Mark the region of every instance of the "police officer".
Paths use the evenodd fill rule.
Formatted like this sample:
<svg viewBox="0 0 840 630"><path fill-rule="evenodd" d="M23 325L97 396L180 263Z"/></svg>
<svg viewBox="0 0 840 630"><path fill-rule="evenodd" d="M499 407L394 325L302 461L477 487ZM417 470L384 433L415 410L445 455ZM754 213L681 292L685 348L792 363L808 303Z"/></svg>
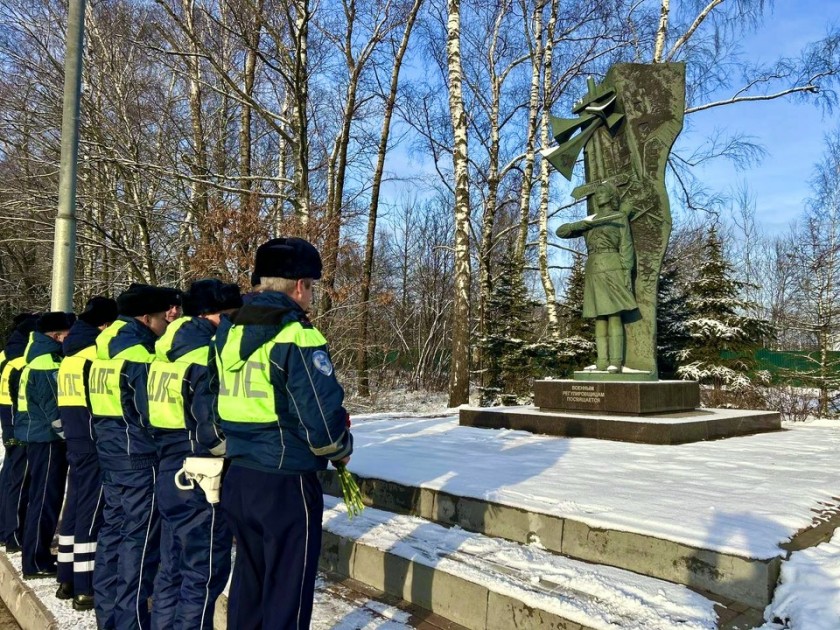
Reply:
<svg viewBox="0 0 840 630"><path fill-rule="evenodd" d="M170 292L170 298L169 307L166 313L166 318L167 322L172 323L183 315L182 303L182 298L183 294L180 290L172 288L165 289Z"/></svg>
<svg viewBox="0 0 840 630"><path fill-rule="evenodd" d="M0 474L0 543L5 545L7 553L20 552L23 536L23 527L28 496L29 477L26 459L26 446L14 438L14 416L16 412L20 374L25 364L25 350L31 334L34 330L38 315L22 313L15 317L12 330L4 350L5 361L0 370L0 422L5 453Z"/></svg>
<svg viewBox="0 0 840 630"><path fill-rule="evenodd" d="M51 553L51 545L57 526L63 500L67 468L65 443L60 432L57 398L57 374L62 356L62 343L76 319L72 313L50 312L39 317L26 352L26 364L21 374L18 395L18 406L15 418L15 438L27 444L27 463L30 473L30 485L23 540L22 572L25 579L56 576L56 556Z"/></svg>
<svg viewBox="0 0 840 630"><path fill-rule="evenodd" d="M182 298L184 316L175 320L156 344L156 359L151 365L148 383L149 419L158 448L159 462L157 497L161 521L161 563L155 582L151 627L163 630L195 630L212 628L215 602L227 584L231 562L231 533L216 505L209 503L201 488L178 489L175 478L187 457L211 458L223 456L226 442L217 424L215 395L211 391L209 352L212 338L222 317L242 305L238 286L210 279L194 282Z"/></svg>
<svg viewBox="0 0 840 630"><path fill-rule="evenodd" d="M150 625L148 603L159 558L159 525L154 488L157 471L157 459L154 441L146 427L146 393L148 369L154 357L154 343L167 327L166 313L170 305L170 290L141 284L133 284L117 298L119 317L96 338L96 358L92 361L88 378L88 395L94 420L96 444L102 476L104 501L103 522L97 542L93 580L94 602L99 628L125 630L148 629Z"/></svg>
<svg viewBox="0 0 840 630"><path fill-rule="evenodd" d="M88 406L86 382L91 362L96 356L96 337L117 318L117 305L114 299L98 296L90 300L63 342L64 358L58 371L58 402L59 416L67 446L68 472L67 494L59 531L58 570L59 587L55 595L60 599L73 599L73 609L88 610L93 608L93 593L92 580L97 537L102 518L102 484L94 437L93 422Z"/></svg>
<svg viewBox="0 0 840 630"><path fill-rule="evenodd" d="M305 315L312 299L313 281L320 278L322 266L319 252L308 242L298 238L277 238L262 244L257 251L252 283L260 285L258 291L229 322L221 322L216 337L219 378L219 413L227 441L226 457L232 462L222 484L222 504L238 546L228 602L228 627L238 630L308 628L312 612L315 580L321 543L323 496L316 472L326 468L328 462L346 462L353 451L343 405L343 390L337 381L325 339Z"/></svg>

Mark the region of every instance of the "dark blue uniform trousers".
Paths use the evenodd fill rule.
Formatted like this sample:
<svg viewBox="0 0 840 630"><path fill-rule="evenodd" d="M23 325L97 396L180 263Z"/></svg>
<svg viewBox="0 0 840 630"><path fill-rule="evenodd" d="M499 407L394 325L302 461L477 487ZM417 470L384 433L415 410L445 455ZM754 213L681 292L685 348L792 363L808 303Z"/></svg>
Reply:
<svg viewBox="0 0 840 630"><path fill-rule="evenodd" d="M11 546L22 547L23 529L28 500L29 472L27 459L26 446L22 444L7 446L0 474L1 483L0 488L0 530L0 542Z"/></svg>
<svg viewBox="0 0 840 630"><path fill-rule="evenodd" d="M221 502L236 541L236 553L228 604L228 628L239 630L306 630L310 624L321 542L323 507L322 489L315 473L293 474L265 473L232 464L223 481Z"/></svg>
<svg viewBox="0 0 840 630"><path fill-rule="evenodd" d="M231 566L231 533L219 508L208 503L198 486L192 490L181 490L176 487L174 477L180 466L181 460L174 467L162 461L157 483L158 504L161 520L161 563L155 582L152 611L152 630L212 630L216 600L226 586Z"/></svg>
<svg viewBox="0 0 840 630"><path fill-rule="evenodd" d="M64 496L67 469L66 446L62 440L42 443L30 442L27 446L27 457L30 474L30 487L23 539L22 571L24 575L38 572L55 570L56 558L51 551L51 544L56 531Z"/></svg>
<svg viewBox="0 0 840 630"><path fill-rule="evenodd" d="M94 602L99 630L147 630L151 627L148 600L152 593L154 576L160 559L159 546L160 529L155 496L156 467L147 467L136 470L117 471L105 470L102 475L104 498L103 522L98 537L93 578Z"/></svg>
<svg viewBox="0 0 840 630"><path fill-rule="evenodd" d="M66 454L69 466L66 500L59 530L58 581L62 583L72 583L75 595L93 595L93 574L98 533L102 521L103 493L97 452L75 452L71 451Z"/></svg>

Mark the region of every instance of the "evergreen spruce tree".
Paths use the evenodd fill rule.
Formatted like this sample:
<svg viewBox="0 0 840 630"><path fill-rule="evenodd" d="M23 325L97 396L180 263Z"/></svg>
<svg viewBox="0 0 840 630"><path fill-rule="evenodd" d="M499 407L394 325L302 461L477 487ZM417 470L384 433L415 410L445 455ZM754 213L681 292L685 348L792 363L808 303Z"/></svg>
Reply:
<svg viewBox="0 0 840 630"><path fill-rule="evenodd" d="M531 345L536 327L534 313L537 303L529 297L523 278L523 271L512 253L505 253L501 259L497 268L498 273L487 304L486 334L480 341L484 363L486 385L482 390L481 405L493 404L501 400L508 403L505 395L527 395L530 389L531 369L530 361Z"/></svg>
<svg viewBox="0 0 840 630"><path fill-rule="evenodd" d="M585 278L585 256L575 256L564 295L559 309L563 322L563 326L566 337L580 337L586 339L594 338L594 327L591 319L582 318L583 309Z"/></svg>
<svg viewBox="0 0 840 630"><path fill-rule="evenodd" d="M680 355L692 340L685 322L693 318L687 297L679 263L669 252L664 259L658 287L657 310L657 360L659 376L663 379L671 379L676 378Z"/></svg>
<svg viewBox="0 0 840 630"><path fill-rule="evenodd" d="M585 256L575 256L562 301L559 305L559 310L562 320L563 337L556 343L554 362L549 366L560 372L552 375L556 376L571 377L574 370L581 369L594 361L594 320L582 318L583 308L585 280Z"/></svg>
<svg viewBox="0 0 840 630"><path fill-rule="evenodd" d="M747 372L753 364L752 355L772 333L772 328L767 321L744 315L750 305L739 296L747 285L735 279L734 268L724 257L721 239L714 227L709 230L704 246L704 255L695 279L688 283L686 305L691 315L684 325L690 339L685 347L678 355L680 366L677 371L682 378L691 379L713 384L716 390L725 385L740 387L749 384Z"/></svg>

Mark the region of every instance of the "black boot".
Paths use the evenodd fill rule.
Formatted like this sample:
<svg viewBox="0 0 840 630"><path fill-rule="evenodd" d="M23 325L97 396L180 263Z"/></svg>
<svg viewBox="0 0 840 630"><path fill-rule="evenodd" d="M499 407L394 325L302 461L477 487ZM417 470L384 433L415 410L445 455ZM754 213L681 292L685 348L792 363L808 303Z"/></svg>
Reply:
<svg viewBox="0 0 840 630"><path fill-rule="evenodd" d="M63 600L72 599L74 596L74 586L72 582L61 582L56 592L55 596L59 599Z"/></svg>
<svg viewBox="0 0 840 630"><path fill-rule="evenodd" d="M72 605L73 609L79 611L83 611L92 610L94 606L93 596L91 595L79 594L74 597Z"/></svg>

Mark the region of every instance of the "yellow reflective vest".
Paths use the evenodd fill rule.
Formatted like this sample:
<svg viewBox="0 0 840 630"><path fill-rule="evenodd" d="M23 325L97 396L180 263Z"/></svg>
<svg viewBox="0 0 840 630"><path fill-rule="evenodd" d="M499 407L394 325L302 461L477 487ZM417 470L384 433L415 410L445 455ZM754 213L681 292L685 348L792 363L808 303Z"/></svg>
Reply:
<svg viewBox="0 0 840 630"><path fill-rule="evenodd" d="M175 361L169 361L167 355L172 346L174 336L181 327L193 318L182 317L169 325L166 332L156 343L156 358L150 367L147 390L149 410L149 422L154 427L164 429L186 429L185 415L184 386L187 372L192 365L207 365L209 358L209 346L197 348L180 357Z"/></svg>

